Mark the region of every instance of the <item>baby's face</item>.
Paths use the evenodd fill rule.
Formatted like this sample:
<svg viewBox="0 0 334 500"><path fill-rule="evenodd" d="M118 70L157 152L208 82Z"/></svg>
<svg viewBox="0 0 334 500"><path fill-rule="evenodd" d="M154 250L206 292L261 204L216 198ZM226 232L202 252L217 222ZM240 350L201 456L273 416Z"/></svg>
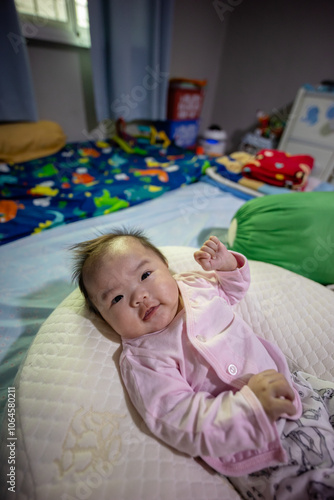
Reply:
<svg viewBox="0 0 334 500"><path fill-rule="evenodd" d="M176 281L171 275L166 264L151 250L145 247L136 239L129 237L116 239L111 248L93 264L87 266L83 273L84 282L90 298L105 320L121 337L129 339L138 337L161 330L169 324L178 312L179 304L179 293Z"/></svg>

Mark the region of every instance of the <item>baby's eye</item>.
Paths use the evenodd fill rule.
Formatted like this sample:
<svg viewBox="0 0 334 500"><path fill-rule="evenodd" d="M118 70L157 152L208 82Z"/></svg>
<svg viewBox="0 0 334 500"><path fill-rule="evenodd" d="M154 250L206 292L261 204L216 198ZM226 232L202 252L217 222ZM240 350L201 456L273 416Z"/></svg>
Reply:
<svg viewBox="0 0 334 500"><path fill-rule="evenodd" d="M144 273L143 274L141 278L141 280L145 280L149 275L150 277L151 271L148 271Z"/></svg>
<svg viewBox="0 0 334 500"><path fill-rule="evenodd" d="M119 295L117 296L112 300L112 304L115 304L120 301L123 297L123 295Z"/></svg>

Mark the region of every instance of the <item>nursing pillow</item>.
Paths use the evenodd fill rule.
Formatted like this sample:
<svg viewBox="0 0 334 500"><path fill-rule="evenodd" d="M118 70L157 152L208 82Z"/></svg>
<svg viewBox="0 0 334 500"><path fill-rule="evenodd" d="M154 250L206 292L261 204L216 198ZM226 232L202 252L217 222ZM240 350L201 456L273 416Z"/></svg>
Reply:
<svg viewBox="0 0 334 500"><path fill-rule="evenodd" d="M228 244L230 249L243 253L249 259L261 261L277 265L323 284L334 284L334 192L304 192L302 193L290 193L267 196L253 199L243 204L233 217L228 233Z"/></svg>
<svg viewBox="0 0 334 500"><path fill-rule="evenodd" d="M119 499L126 500L197 500L233 500L241 498L227 480L214 472L201 462L175 451L152 436L131 404L123 387L118 370L118 360L121 348L117 335L103 322L86 309L80 292L76 289L54 311L41 327L16 378L16 438L15 444L16 464L16 500L89 500L93 498L101 500ZM319 284L271 264L252 261L250 265L252 282L247 295L235 309L253 328L256 333L278 344L287 356L291 365L333 381L334 366L333 351L334 327L334 293ZM200 267L193 259L194 249L183 247L161 247L174 272L188 271ZM0 470L3 475L8 473L8 448L2 446ZM7 488L6 480L2 476L0 496L4 500L14 498ZM8 429L5 421L2 438L6 439Z"/></svg>

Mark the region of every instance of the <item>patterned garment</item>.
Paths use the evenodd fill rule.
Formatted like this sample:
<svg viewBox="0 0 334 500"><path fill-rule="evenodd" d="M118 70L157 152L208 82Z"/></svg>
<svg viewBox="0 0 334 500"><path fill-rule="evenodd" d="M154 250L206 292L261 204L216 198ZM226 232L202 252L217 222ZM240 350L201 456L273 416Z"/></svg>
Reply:
<svg viewBox="0 0 334 500"><path fill-rule="evenodd" d="M296 421L281 421L284 425L282 431L282 444L289 458L288 464L276 467L271 467L243 477L229 479L244 499L255 500L334 500L334 383L318 379L308 374L296 371L293 376L295 382L299 387L299 391L303 404L303 415Z"/></svg>
<svg viewBox="0 0 334 500"><path fill-rule="evenodd" d="M0 245L60 225L113 212L162 195L166 192L199 180L205 167L208 163L205 157L199 157L192 153L172 146L165 150L153 145L145 145L146 155L127 153L112 142L98 141L97 142L69 143L60 151L53 155L27 162L14 164L0 164Z"/></svg>

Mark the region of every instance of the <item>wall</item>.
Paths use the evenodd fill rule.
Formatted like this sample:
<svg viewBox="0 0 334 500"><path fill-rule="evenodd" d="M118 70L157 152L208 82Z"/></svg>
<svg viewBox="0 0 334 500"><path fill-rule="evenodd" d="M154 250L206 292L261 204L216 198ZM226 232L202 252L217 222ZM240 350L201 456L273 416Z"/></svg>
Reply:
<svg viewBox="0 0 334 500"><path fill-rule="evenodd" d="M241 138L256 122L256 113L259 108L269 113L274 113L292 103L300 86L306 83L318 83L324 79L334 79L334 3L330 0L280 0L280 2L269 2L265 0L231 2L236 6L228 15L227 32L219 63L220 69L212 113L212 120L217 122L227 130L230 139L228 149L236 150Z"/></svg>
<svg viewBox="0 0 334 500"><path fill-rule="evenodd" d="M49 119L58 122L63 128L69 141L82 140L86 139L85 133L96 127L90 58L89 50L80 48L42 42L35 40L28 40L28 51L32 72L38 110L40 119ZM202 114L201 129L205 129L210 124L219 70L218 63L223 46L223 42L226 31L226 23L221 22L212 3L207 0L174 0L174 21L172 39L170 73L171 77L182 77L208 80Z"/></svg>
<svg viewBox="0 0 334 500"><path fill-rule="evenodd" d="M61 125L69 141L82 141L87 139L86 134L96 126L89 49L71 46L28 40L28 51L38 111L39 119L53 120Z"/></svg>
<svg viewBox="0 0 334 500"><path fill-rule="evenodd" d="M174 20L172 38L170 73L171 77L189 78L202 80L207 79L207 83L203 108L201 118L201 130L207 128L212 122L212 116L219 72L219 67L218 63L221 57L226 32L227 22L222 23L214 7L213 2L206 0L175 0L174 7Z"/></svg>
<svg viewBox="0 0 334 500"><path fill-rule="evenodd" d="M201 130L216 122L228 131L230 150L236 149L243 134L255 126L258 108L270 113L292 103L299 87L306 82L316 83L323 79L334 79L334 2L330 0L281 0L275 3L263 0L175 0L170 72L170 76L203 79L208 79L202 117ZM63 127L69 140L85 140L85 133L96 126L89 50L72 47L29 41L28 48L40 118L56 120Z"/></svg>

